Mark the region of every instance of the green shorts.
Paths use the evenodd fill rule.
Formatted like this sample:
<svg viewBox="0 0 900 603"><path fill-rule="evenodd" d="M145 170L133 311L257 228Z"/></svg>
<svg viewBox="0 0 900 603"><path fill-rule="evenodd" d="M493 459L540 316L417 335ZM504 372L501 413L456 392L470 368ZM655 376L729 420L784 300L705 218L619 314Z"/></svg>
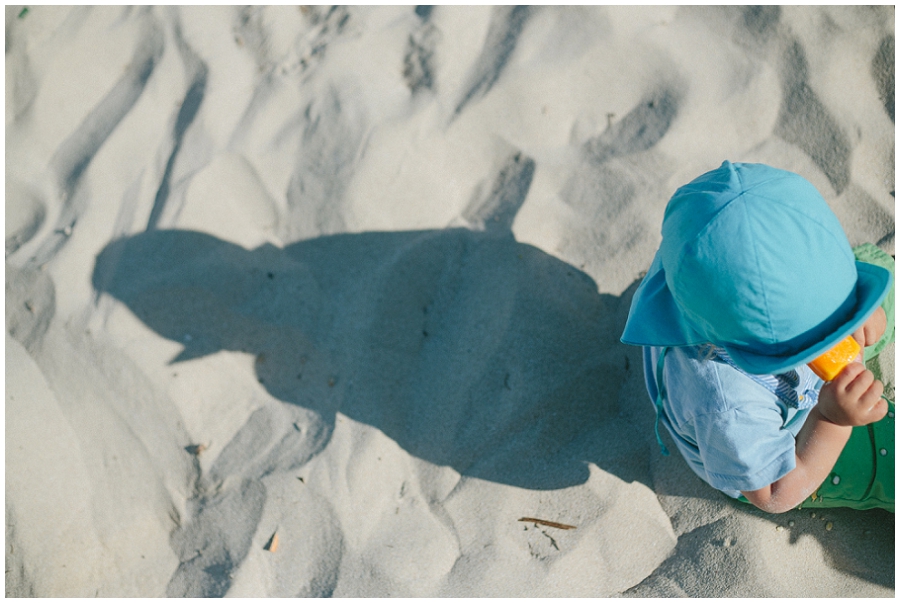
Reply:
<svg viewBox="0 0 900 603"><path fill-rule="evenodd" d="M890 401L888 414L877 423L853 428L849 439L829 476L811 496L797 508L815 508L846 507L861 510L881 508L894 513L894 476L895 404ZM864 357L867 365L880 378L881 372L877 365L877 355L888 345L894 341L894 293L892 288L882 303L887 319L885 333L875 345L865 348ZM882 266L894 273L894 259L873 245L865 244L853 249L858 260ZM742 495L739 500L749 502Z"/></svg>
<svg viewBox="0 0 900 603"><path fill-rule="evenodd" d="M850 438L828 477L814 494L801 504L801 508L847 507L861 510L879 508L894 512L894 441L895 405L889 402L889 411L885 418L873 424L853 428Z"/></svg>

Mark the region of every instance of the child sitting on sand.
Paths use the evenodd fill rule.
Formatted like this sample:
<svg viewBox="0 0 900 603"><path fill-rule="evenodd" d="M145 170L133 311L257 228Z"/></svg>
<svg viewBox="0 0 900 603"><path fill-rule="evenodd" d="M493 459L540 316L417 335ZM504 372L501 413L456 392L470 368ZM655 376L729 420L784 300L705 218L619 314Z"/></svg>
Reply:
<svg viewBox="0 0 900 603"><path fill-rule="evenodd" d="M760 164L725 163L677 190L665 210L660 248L633 299L622 342L643 347L646 385L657 410L657 438L665 454L658 423L665 425L688 464L703 480L725 493L776 514L801 506L894 509L894 405L883 398L883 385L860 361L849 364L827 384L806 365L851 335L864 347L866 361L893 340L893 259L871 244L852 250L838 220L816 189L799 175Z"/></svg>

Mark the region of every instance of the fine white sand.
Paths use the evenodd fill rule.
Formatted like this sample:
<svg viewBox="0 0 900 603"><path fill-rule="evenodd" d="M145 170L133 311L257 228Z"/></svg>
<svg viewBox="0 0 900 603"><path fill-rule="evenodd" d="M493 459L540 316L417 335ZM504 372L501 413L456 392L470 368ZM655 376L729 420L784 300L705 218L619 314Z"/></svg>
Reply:
<svg viewBox="0 0 900 603"><path fill-rule="evenodd" d="M696 479L680 457L659 455L637 350L617 343L632 295L658 244L663 207L676 187L727 160L765 163L798 172L816 185L841 219L850 240L894 251L894 8L417 7L29 7L6 7L6 594L48 596L894 596L894 515L881 511L795 511L774 517L725 498ZM570 530L518 520L524 516L576 526ZM882 362L886 380L893 384L893 347Z"/></svg>

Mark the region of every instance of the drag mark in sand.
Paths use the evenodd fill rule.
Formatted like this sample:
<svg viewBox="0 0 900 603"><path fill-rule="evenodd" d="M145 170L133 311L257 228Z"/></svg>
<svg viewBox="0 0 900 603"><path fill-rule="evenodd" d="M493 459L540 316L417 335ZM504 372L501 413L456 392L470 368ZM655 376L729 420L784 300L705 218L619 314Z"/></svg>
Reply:
<svg viewBox="0 0 900 603"><path fill-rule="evenodd" d="M179 22L175 18L173 26L173 34L178 50L182 57L186 74L188 74L188 85L187 90L179 108L172 132L172 147L154 201L148 221L147 230L155 229L158 225L162 212L169 197L173 170L183 144L183 140L188 128L194 121L205 96L208 74L208 67L190 47L184 39Z"/></svg>
<svg viewBox="0 0 900 603"><path fill-rule="evenodd" d="M531 14L532 8L527 6L517 6L513 7L495 7L482 52L478 59L470 85L455 109L454 116L458 116L467 105L478 97L483 96L489 91L499 78L507 62L515 49L519 37L528 18Z"/></svg>
<svg viewBox="0 0 900 603"><path fill-rule="evenodd" d="M42 265L51 259L70 239L64 232L73 225L85 209L85 202L76 194L83 175L102 146L138 101L164 51L164 37L160 27L151 14L147 13L147 21L130 62L124 74L60 147L51 160L51 166L56 173L62 201L55 227L43 242L30 261L31 264Z"/></svg>
<svg viewBox="0 0 900 603"><path fill-rule="evenodd" d="M163 34L158 24L152 16L148 16L148 23L124 74L110 91L87 116L72 135L62 144L51 161L57 171L64 194L70 199L80 179L98 151L139 99L157 64L163 54L164 46Z"/></svg>

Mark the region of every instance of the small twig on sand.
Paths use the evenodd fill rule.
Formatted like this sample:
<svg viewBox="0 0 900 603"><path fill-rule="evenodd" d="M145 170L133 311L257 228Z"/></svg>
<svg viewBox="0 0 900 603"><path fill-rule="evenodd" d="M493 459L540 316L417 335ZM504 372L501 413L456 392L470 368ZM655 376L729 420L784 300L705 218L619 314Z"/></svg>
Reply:
<svg viewBox="0 0 900 603"><path fill-rule="evenodd" d="M277 531L271 536L271 537L267 544L263 548L268 551L273 553L277 551L279 541Z"/></svg>
<svg viewBox="0 0 900 603"><path fill-rule="evenodd" d="M193 444L185 447L185 450L190 454L196 456L200 456L208 448L208 444L199 443L201 444Z"/></svg>
<svg viewBox="0 0 900 603"><path fill-rule="evenodd" d="M524 522L529 522L546 526L565 530L576 529L576 526L569 525L555 522L528 517L522 517L517 521Z"/></svg>

